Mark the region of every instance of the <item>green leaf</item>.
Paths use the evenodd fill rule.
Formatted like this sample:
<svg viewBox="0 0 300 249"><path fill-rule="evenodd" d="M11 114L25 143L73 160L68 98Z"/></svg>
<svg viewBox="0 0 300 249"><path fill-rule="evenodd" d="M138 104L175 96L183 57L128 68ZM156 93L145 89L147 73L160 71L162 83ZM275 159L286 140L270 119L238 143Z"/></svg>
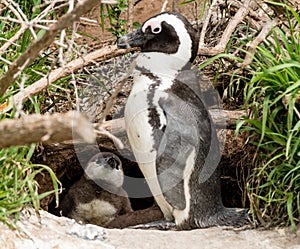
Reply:
<svg viewBox="0 0 300 249"><path fill-rule="evenodd" d="M293 214L293 193L291 192L289 193L287 193L287 211L289 218L289 219L294 230L296 229L296 225Z"/></svg>

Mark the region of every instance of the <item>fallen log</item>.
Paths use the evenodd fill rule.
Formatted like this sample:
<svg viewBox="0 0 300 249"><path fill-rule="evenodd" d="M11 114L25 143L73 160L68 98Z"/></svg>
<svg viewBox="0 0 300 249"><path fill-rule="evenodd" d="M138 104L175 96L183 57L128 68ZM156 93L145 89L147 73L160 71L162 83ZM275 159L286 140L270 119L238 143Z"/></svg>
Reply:
<svg viewBox="0 0 300 249"><path fill-rule="evenodd" d="M87 143L93 143L96 137L108 137L112 139L108 134L119 135L124 135L126 131L124 118L121 118L103 122L103 124L99 126L104 129L109 133L95 131L93 125L80 113L75 111L71 111L66 113L58 113L51 115L41 115L37 114L27 115L19 119L7 119L0 122L0 148L5 148L11 146L27 145L33 143L41 142L44 144L58 143L80 139ZM231 111L212 109L210 112L213 120L217 128L231 128L235 127L236 121L247 113L244 111Z"/></svg>
<svg viewBox="0 0 300 249"><path fill-rule="evenodd" d="M5 148L11 146L16 146L27 145L32 143L41 142L45 144L57 143L74 139L74 137L79 138L88 143L94 142L96 136L92 124L80 113L75 111L71 111L66 113L58 113L51 115L41 115L37 114L27 115L19 119L7 119L0 122L0 148Z"/></svg>
<svg viewBox="0 0 300 249"><path fill-rule="evenodd" d="M209 111L211 115L213 121L216 127L218 128L235 129L235 126L238 120L243 118L243 116L246 116L246 111L242 110L238 110L232 111L227 110L211 109ZM124 118L118 118L120 119L115 119L107 121L104 121L101 127L113 134L116 135L124 134L126 131Z"/></svg>
<svg viewBox="0 0 300 249"><path fill-rule="evenodd" d="M162 211L157 207L150 207L150 208L139 210L116 217L114 220L109 223L107 227L110 228L117 228L122 229L131 226L135 226L141 224L143 224L156 221L163 220L164 218Z"/></svg>

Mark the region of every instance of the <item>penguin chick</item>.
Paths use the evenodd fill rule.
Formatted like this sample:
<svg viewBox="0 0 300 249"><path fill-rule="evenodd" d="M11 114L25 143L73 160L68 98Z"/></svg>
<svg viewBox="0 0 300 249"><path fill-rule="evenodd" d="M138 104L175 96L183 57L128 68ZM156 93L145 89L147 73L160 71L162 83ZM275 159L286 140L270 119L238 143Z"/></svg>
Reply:
<svg viewBox="0 0 300 249"><path fill-rule="evenodd" d="M118 48L141 47L141 52L136 59L132 74L134 83L125 107L125 118L127 133L134 155L139 166L159 207L167 220L175 219L178 228L185 229L223 225L242 225L245 220L245 214L224 207L221 200L220 177L218 165L218 159L220 154L217 136L208 112L202 99L192 86L198 85L191 82L195 75L188 77L186 73L184 82L178 76L185 70L189 73L190 66L197 54L198 46L198 35L186 18L179 14L163 12L145 21L141 28L118 39Z"/></svg>
<svg viewBox="0 0 300 249"><path fill-rule="evenodd" d="M117 156L112 153L107 152L103 152L95 155L90 159L85 168L85 173L80 179L80 180L73 184L62 201L61 205L62 215L75 219L77 222L88 223L106 227L116 216L132 212L131 205L126 192L122 187L124 178L121 161Z"/></svg>

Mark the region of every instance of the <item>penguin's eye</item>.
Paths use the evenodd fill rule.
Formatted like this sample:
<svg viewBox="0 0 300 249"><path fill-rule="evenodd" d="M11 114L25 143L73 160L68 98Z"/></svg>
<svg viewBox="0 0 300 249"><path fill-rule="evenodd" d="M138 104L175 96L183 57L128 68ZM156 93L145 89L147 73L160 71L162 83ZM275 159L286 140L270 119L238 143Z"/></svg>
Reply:
<svg viewBox="0 0 300 249"><path fill-rule="evenodd" d="M118 170L119 169L118 164L118 162L112 157L110 157L106 159L108 165L113 169L117 169Z"/></svg>
<svg viewBox="0 0 300 249"><path fill-rule="evenodd" d="M152 29L152 33L157 34L161 32L161 28L160 27L156 27Z"/></svg>

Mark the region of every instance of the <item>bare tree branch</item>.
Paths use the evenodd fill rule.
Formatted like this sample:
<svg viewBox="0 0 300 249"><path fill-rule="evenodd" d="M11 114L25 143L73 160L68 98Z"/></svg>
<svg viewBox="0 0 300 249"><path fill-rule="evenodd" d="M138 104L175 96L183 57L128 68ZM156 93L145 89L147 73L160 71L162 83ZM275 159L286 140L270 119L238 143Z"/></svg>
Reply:
<svg viewBox="0 0 300 249"><path fill-rule="evenodd" d="M254 55L258 45L266 38L271 30L277 25L278 25L278 19L276 18L272 19L274 20L269 20L269 21L265 23L261 31L257 37L253 40L247 44L248 51L243 62L240 66L244 68L245 67L251 64Z"/></svg>
<svg viewBox="0 0 300 249"><path fill-rule="evenodd" d="M74 139L74 137L83 139L85 142L90 143L94 142L96 136L95 135L93 125L81 114L75 111L71 111L67 113L58 113L51 115L41 115L37 114L27 115L19 119L7 119L0 122L0 148L5 148L11 146L25 145L37 142L42 142L46 144L61 142Z"/></svg>
<svg viewBox="0 0 300 249"><path fill-rule="evenodd" d="M17 106L22 103L27 99L37 93L44 89L50 85L54 82L70 74L80 68L87 65L92 62L96 60L106 60L118 56L125 54L136 49L119 49L114 45L112 46L108 46L98 50L92 52L86 55L81 58L76 59L68 63L65 67L61 67L52 71L45 77L39 80L21 91L14 96L12 98L9 102L8 107L1 112L6 112L11 109L13 105Z"/></svg>
<svg viewBox="0 0 300 249"><path fill-rule="evenodd" d="M232 19L231 20L224 31L222 36L219 42L215 47L211 48L206 47L201 44L200 48L199 46L198 54L211 56L219 54L224 52L227 45L233 32L234 32L237 26L240 22L242 22L249 12L250 8L250 4L253 0L245 0L243 4Z"/></svg>
<svg viewBox="0 0 300 249"><path fill-rule="evenodd" d="M217 127L225 127L230 128L235 127L238 120L239 119L240 119L244 116L246 116L246 111L240 110L242 111L234 111L210 109L209 111L211 115L212 119L214 123ZM123 118L118 118L120 119L115 119L107 121L104 121L100 126L111 133L115 135L120 135L125 133L126 132L125 121Z"/></svg>
<svg viewBox="0 0 300 249"><path fill-rule="evenodd" d="M137 225L144 224L160 220L164 219L163 218L163 214L161 210L157 207L150 207L150 208L139 210L133 212L118 216L108 224L107 228L124 228Z"/></svg>
<svg viewBox="0 0 300 249"><path fill-rule="evenodd" d="M52 24L42 37L34 42L21 56L10 65L9 69L5 75L0 79L0 96L2 96L10 85L14 82L24 68L28 66L37 56L41 50L49 46L54 40L59 32L68 27L72 25L72 23L78 20L80 16L86 13L98 4L98 1L92 0L84 0L79 2L78 2L77 6L71 12L67 13L60 18L56 23Z"/></svg>

